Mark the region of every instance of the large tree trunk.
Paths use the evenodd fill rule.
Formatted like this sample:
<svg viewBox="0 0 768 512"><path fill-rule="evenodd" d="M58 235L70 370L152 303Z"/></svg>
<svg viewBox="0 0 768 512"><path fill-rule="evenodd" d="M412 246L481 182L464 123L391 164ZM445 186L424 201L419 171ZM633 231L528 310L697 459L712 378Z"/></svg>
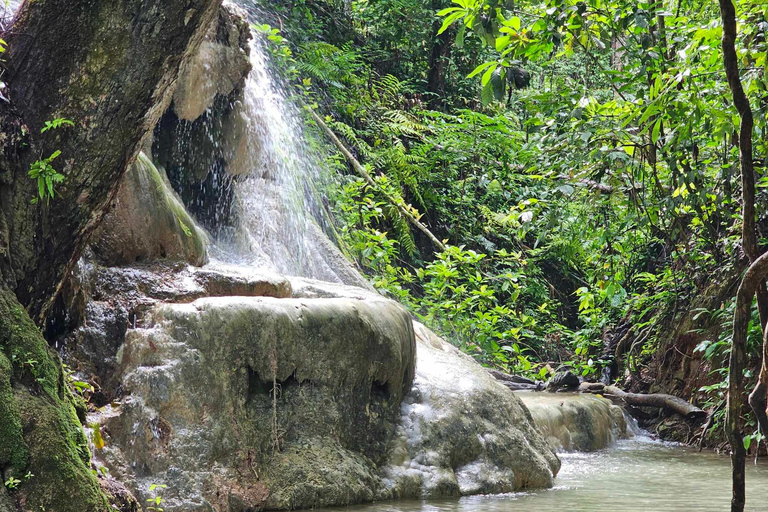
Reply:
<svg viewBox="0 0 768 512"><path fill-rule="evenodd" d="M737 309L734 315L734 333L730 361L727 429L732 451L733 483L732 512L743 512L745 501L745 450L742 443L741 425L739 419L743 402L743 369L746 358L746 333L752 299L756 292L761 324L765 332L768 321L768 290L765 283L766 271L761 267L766 264L757 264L764 259L759 255L755 223L755 185L752 141L754 122L750 104L741 83L735 44L737 31L736 12L732 0L719 0L723 29L722 42L725 72L734 103L740 117L739 145L742 185L742 247L752 265L744 278L737 297ZM765 366L768 358L768 338L764 336L763 351L763 363L757 386L750 397L750 402L762 433L768 436L768 416L766 412L766 390L768 386L768 370Z"/></svg>
<svg viewBox="0 0 768 512"><path fill-rule="evenodd" d="M209 24L213 21L222 0L124 0L117 2L93 0L26 0L11 33L4 35L10 48L5 57L10 103L0 102L0 316L0 474L22 480L11 496L26 510L54 510L58 512L110 511L109 505L90 469L87 446L58 357L48 346L39 329L67 272L76 262L116 190L119 181L167 105L182 59L197 50ZM31 204L38 190L26 173L35 160L50 156L56 149L62 152L53 165L66 176L50 203ZM40 133L46 120L70 118L77 126ZM6 488L0 485L0 510L7 504Z"/></svg>
<svg viewBox="0 0 768 512"><path fill-rule="evenodd" d="M8 83L11 105L2 104L0 115L7 118L17 113L27 127L28 135L13 134L25 139L30 149L12 155L19 160L4 161L0 208L9 238L0 252L0 274L39 324L68 269L74 264L116 189L116 185L171 99L169 94L184 55L197 49L206 31L198 29L211 23L222 0L130 0L122 2L38 0L27 0L7 38ZM57 150L63 152L54 164L67 177L50 204L31 205L36 189L26 173L32 162ZM63 117L73 120L76 126L40 133L45 121Z"/></svg>

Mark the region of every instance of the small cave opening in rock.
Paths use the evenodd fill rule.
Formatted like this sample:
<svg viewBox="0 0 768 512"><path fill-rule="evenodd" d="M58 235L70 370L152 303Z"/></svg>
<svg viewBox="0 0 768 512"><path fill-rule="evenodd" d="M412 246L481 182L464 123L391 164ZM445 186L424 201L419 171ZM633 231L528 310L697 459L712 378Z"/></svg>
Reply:
<svg viewBox="0 0 768 512"><path fill-rule="evenodd" d="M374 380L371 385L371 401L388 401L391 397L390 385L386 382L382 382Z"/></svg>

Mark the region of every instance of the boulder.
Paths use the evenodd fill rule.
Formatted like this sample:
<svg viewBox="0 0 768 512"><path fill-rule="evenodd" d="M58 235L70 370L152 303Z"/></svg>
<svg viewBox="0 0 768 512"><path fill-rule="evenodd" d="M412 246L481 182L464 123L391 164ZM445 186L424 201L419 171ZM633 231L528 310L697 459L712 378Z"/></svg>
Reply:
<svg viewBox="0 0 768 512"><path fill-rule="evenodd" d="M577 375L570 371L563 371L555 374L546 384L546 390L553 393L563 390L574 390L578 388L581 381Z"/></svg>
<svg viewBox="0 0 768 512"><path fill-rule="evenodd" d="M394 498L436 498L476 494L513 492L525 489L550 487L560 467L560 461L534 427L528 410L516 395L493 378L481 365L416 322L417 352L418 364L413 388L404 400L398 432L390 447L390 460L384 470L386 490L383 496Z"/></svg>
<svg viewBox="0 0 768 512"><path fill-rule="evenodd" d="M120 265L157 260L168 260L183 261L199 266L207 263L207 237L186 211L165 179L163 171L157 168L145 154L141 153L135 164L129 169L120 185L113 207L106 216L92 240L92 248L101 261L108 265Z"/></svg>
<svg viewBox="0 0 768 512"><path fill-rule="evenodd" d="M212 26L201 45L198 53L182 67L173 98L173 110L180 119L193 122L214 105L214 101L217 96L228 96L238 89L242 88L245 78L251 69L248 42L251 36L249 27L244 16L235 5L227 4L222 7L219 14L218 23Z"/></svg>
<svg viewBox="0 0 768 512"><path fill-rule="evenodd" d="M293 299L230 297L200 299L190 304L160 304L151 310L145 328L129 329L118 355L121 386L128 393L117 413L101 419L106 446L94 458L145 501L151 483L168 484L164 497L165 510L210 511L231 488L246 489L257 483L265 488L239 493L243 496L269 496L266 506L277 509L349 504L374 499L382 486L377 467L384 463L400 412L400 402L411 388L415 362L414 334L409 314L394 302L369 296L364 300L340 298L318 299ZM244 510L264 505L250 502Z"/></svg>

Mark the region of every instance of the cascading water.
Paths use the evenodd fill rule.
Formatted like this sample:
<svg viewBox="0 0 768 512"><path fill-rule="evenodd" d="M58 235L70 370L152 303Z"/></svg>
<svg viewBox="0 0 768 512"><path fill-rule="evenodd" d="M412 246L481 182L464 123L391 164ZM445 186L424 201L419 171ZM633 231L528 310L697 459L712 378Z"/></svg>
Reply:
<svg viewBox="0 0 768 512"><path fill-rule="evenodd" d="M259 267L291 275L359 285L364 282L334 245L327 239L320 226L325 220L317 190L325 178L318 156L309 151L303 137L300 115L273 78L267 53L261 37L254 33L250 46L251 71L246 80L241 104L236 107L237 122L241 124L242 140L232 150L230 172L238 177L234 180L234 232L232 236L217 238L212 252L216 261Z"/></svg>
<svg viewBox="0 0 768 512"><path fill-rule="evenodd" d="M251 45L251 61L253 68L246 81L241 115L248 128L244 147L239 148L238 163L245 166L246 177L235 185L237 225L234 254L245 260L252 259L254 263L265 265L282 272L313 277L308 259L312 251L306 234L311 220L311 196L306 195L304 184L319 179L318 166L300 147L300 131L296 125L294 112L290 112L285 99L271 79L265 52L256 38Z"/></svg>

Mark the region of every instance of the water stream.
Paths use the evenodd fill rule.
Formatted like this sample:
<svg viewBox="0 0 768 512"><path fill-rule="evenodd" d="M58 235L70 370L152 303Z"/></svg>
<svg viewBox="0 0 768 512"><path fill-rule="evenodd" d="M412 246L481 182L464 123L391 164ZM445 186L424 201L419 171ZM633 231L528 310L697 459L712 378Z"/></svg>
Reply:
<svg viewBox="0 0 768 512"><path fill-rule="evenodd" d="M563 465L552 489L531 492L489 496L466 497L456 500L432 501L408 501L374 504L335 509L356 512L509 512L523 510L585 512L617 511L626 512L703 512L728 510L731 488L729 458L709 452L700 453L692 448L655 441L643 435L622 441L607 449L591 453L560 453ZM747 475L747 511L763 510L768 499L768 463L760 463L756 466L749 463Z"/></svg>
<svg viewBox="0 0 768 512"><path fill-rule="evenodd" d="M564 465L552 489L530 492L439 501L406 501L365 505L342 509L359 512L462 512L466 511L563 510L574 512L625 511L719 511L727 509L730 498L730 467L728 458L711 453L700 453L687 447L659 442L643 435L637 435L630 439L617 441L608 448L589 453L567 452L559 454ZM227 256L219 251L218 256L226 259L235 254L241 264L265 266L277 271L334 281L330 267L323 259L325 254L307 234L312 228L312 200L305 187L319 178L316 160L306 154L297 115L285 101L285 96L268 72L268 60L261 45L254 43L250 51L254 69L246 85L244 114L249 125L246 157L251 171L246 179L238 182L239 235ZM768 463L749 467L748 478L749 510L760 510L756 504L768 502L768 487L759 484L768 478ZM612 431L607 427L600 435L605 438L601 446L611 441ZM602 422L610 426L610 410L599 411L606 419ZM541 425L552 436L558 425ZM547 419L533 415L538 422L552 422ZM569 449L568 442L563 442L559 448Z"/></svg>

